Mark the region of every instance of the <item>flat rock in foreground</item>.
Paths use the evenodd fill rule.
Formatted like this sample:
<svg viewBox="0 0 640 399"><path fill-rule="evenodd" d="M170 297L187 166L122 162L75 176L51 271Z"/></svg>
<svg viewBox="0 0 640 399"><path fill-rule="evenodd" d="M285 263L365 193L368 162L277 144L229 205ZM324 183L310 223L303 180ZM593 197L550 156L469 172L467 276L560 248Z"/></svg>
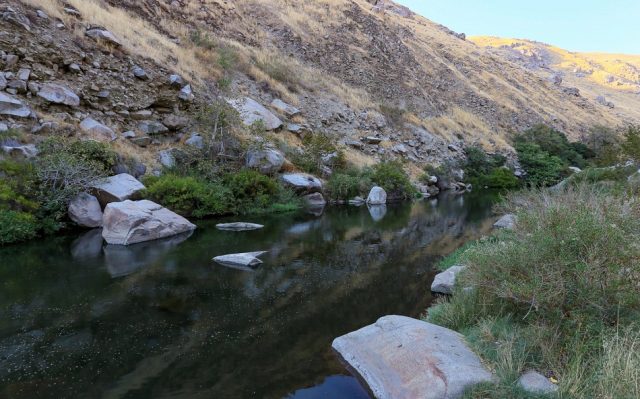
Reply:
<svg viewBox="0 0 640 399"><path fill-rule="evenodd" d="M245 231L261 229L265 226L259 224L243 222L235 222L233 223L227 223L217 224L216 227L218 230L229 231Z"/></svg>
<svg viewBox="0 0 640 399"><path fill-rule="evenodd" d="M237 268L244 270L252 270L257 266L263 263L258 257L266 253L266 251L258 251L254 252L231 254L214 257L213 260L221 265L230 267Z"/></svg>
<svg viewBox="0 0 640 399"><path fill-rule="evenodd" d="M491 373L484 368L479 359L467 346L462 335L454 331L415 319L401 316L384 316L374 324L335 339L332 345L345 361L367 384L377 399L451 399L461 397L465 389L476 384L493 380Z"/></svg>
<svg viewBox="0 0 640 399"><path fill-rule="evenodd" d="M146 200L136 201L110 202L105 209L103 219L103 237L109 244L120 245L127 245L169 237L194 230L197 227L186 219L163 207L151 201Z"/></svg>

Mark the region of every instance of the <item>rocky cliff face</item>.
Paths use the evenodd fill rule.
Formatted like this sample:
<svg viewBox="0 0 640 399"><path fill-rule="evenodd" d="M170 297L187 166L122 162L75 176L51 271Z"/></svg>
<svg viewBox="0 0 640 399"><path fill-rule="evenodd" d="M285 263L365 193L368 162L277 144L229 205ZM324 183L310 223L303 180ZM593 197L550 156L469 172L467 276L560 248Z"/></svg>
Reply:
<svg viewBox="0 0 640 399"><path fill-rule="evenodd" d="M605 100L581 96L573 87L533 71L530 64L546 63L544 56L529 55L525 64L511 55L481 47L389 0L264 1L242 0L231 3L219 0L197 2L158 0L69 0L61 3L42 0L9 1L0 10L0 40L2 60L0 64L0 127L14 127L35 133L32 142L47 134L63 134L112 141L119 152L133 156L151 168L158 166L158 151L186 142L204 128L195 119L207 105L226 99L249 98L270 109L284 123L275 137L293 147L302 147L302 135L324 133L332 137L355 163L368 164L383 158L402 158L417 168L459 157L462 145L479 144L490 150L509 151L507 134L540 123L550 124L577 138L595 123L616 126L637 121L630 107L610 108ZM277 105L280 99L299 111L292 115ZM245 131L242 140L257 140L251 131Z"/></svg>

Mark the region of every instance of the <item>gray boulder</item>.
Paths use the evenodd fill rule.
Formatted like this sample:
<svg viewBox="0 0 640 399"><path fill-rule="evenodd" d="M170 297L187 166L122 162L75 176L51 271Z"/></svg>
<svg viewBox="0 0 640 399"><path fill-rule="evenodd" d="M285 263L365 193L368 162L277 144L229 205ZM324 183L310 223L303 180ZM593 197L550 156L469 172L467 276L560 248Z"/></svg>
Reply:
<svg viewBox="0 0 640 399"><path fill-rule="evenodd" d="M25 118L32 115L32 111L30 108L14 97L6 93L0 92L0 114L5 115Z"/></svg>
<svg viewBox="0 0 640 399"><path fill-rule="evenodd" d="M141 191L145 190L145 186L134 177L126 173L123 173L97 181L92 187L93 193L98 199L102 207L105 207L108 203L124 201L130 199L135 199L140 195Z"/></svg>
<svg viewBox="0 0 640 399"><path fill-rule="evenodd" d="M515 215L511 214L508 214L503 216L494 223L493 227L495 228L502 229L506 229L510 230L514 229L515 224L517 220Z"/></svg>
<svg viewBox="0 0 640 399"><path fill-rule="evenodd" d="M112 129L90 117L86 117L80 124L80 128L83 132L94 135L105 137L111 140L114 140L118 137Z"/></svg>
<svg viewBox="0 0 640 399"><path fill-rule="evenodd" d="M457 275L464 270L464 266L456 265L447 269L447 270L436 275L433 282L431 286L431 291L437 293L445 294L449 295L453 293L454 288Z"/></svg>
<svg viewBox="0 0 640 399"><path fill-rule="evenodd" d="M185 85L180 91L178 95L178 98L183 101L188 102L189 102L193 101L195 97L193 93L192 89L190 85Z"/></svg>
<svg viewBox="0 0 640 399"><path fill-rule="evenodd" d="M188 118L173 114L171 114L163 118L162 124L168 128L172 130L177 130L181 129L185 127L190 123Z"/></svg>
<svg viewBox="0 0 640 399"><path fill-rule="evenodd" d="M112 45L119 48L122 44L116 37L113 33L105 29L99 28L93 28L86 30L85 35L95 40L103 41Z"/></svg>
<svg viewBox="0 0 640 399"><path fill-rule="evenodd" d="M242 120L245 125L250 126L259 121L263 122L266 130L274 130L280 128L283 124L281 120L266 108L251 98L245 97L245 98L230 100L226 101L239 113Z"/></svg>
<svg viewBox="0 0 640 399"><path fill-rule="evenodd" d="M144 134L147 135L151 135L163 133L170 131L165 125L159 122L150 120L140 121L138 125L138 129Z"/></svg>
<svg viewBox="0 0 640 399"><path fill-rule="evenodd" d="M102 209L98 200L96 197L87 193L81 193L70 202L68 209L68 214L71 220L80 226L85 227L93 228L102 226L103 216Z"/></svg>
<svg viewBox="0 0 640 399"><path fill-rule="evenodd" d="M106 206L103 219L103 237L109 244L118 245L127 245L164 238L192 231L197 227L181 216L151 201L146 200L136 201L125 200L127 201L110 203Z"/></svg>
<svg viewBox="0 0 640 399"><path fill-rule="evenodd" d="M371 205L382 205L386 204L387 200L387 196L386 192L382 187L376 186L371 189L366 202Z"/></svg>
<svg viewBox="0 0 640 399"><path fill-rule="evenodd" d="M263 263L258 257L266 253L266 251L259 251L257 252L241 253L218 256L213 258L214 261L224 266L242 269L243 270L252 270L259 265Z"/></svg>
<svg viewBox="0 0 640 399"><path fill-rule="evenodd" d="M158 158L159 162L163 167L167 168L171 168L175 167L176 163L176 158L174 152L175 149L168 149L166 150L160 151L158 154Z"/></svg>
<svg viewBox="0 0 640 399"><path fill-rule="evenodd" d="M461 397L465 389L480 383L492 381L492 375L482 364L478 356L469 349L462 335L454 331L415 319L401 316L386 316L381 318L374 324L335 339L332 346L347 364L366 382L376 399L451 399Z"/></svg>
<svg viewBox="0 0 640 399"><path fill-rule="evenodd" d="M10 157L14 159L29 159L37 156L38 152L36 146L32 144L20 145L14 145L14 143L7 143L1 146L2 152L6 154Z"/></svg>
<svg viewBox="0 0 640 399"><path fill-rule="evenodd" d="M40 97L51 103L61 104L74 107L79 106L80 100L78 96L69 88L59 84L51 83L46 83L41 86L37 94Z"/></svg>
<svg viewBox="0 0 640 399"><path fill-rule="evenodd" d="M541 374L535 371L531 370L521 376L518 380L518 385L526 391L531 393L538 394L548 394L556 392L558 390L558 386L554 384Z"/></svg>
<svg viewBox="0 0 640 399"><path fill-rule="evenodd" d="M303 173L288 173L282 175L280 179L287 186L293 189L299 193L305 193L322 192L322 182L317 178L311 175Z"/></svg>
<svg viewBox="0 0 640 399"><path fill-rule="evenodd" d="M175 74L173 74L169 76L169 85L172 87L177 88L181 88L184 86L184 82L183 78L179 75Z"/></svg>
<svg viewBox="0 0 640 399"><path fill-rule="evenodd" d="M139 79L144 80L146 81L150 79L150 78L144 69L138 66L134 66L133 71L134 76Z"/></svg>
<svg viewBox="0 0 640 399"><path fill-rule="evenodd" d="M285 157L280 151L273 149L255 149L253 150L249 150L246 155L246 167L258 170L261 174L271 175L280 171L285 161Z"/></svg>
<svg viewBox="0 0 640 399"><path fill-rule="evenodd" d="M233 223L227 223L217 224L216 227L218 230L229 231L247 231L261 229L265 226L259 224L243 222L235 222Z"/></svg>
<svg viewBox="0 0 640 399"><path fill-rule="evenodd" d="M196 133L193 133L190 138L185 141L185 144L192 147L200 149L203 149L205 144L204 145L204 141L203 137Z"/></svg>
<svg viewBox="0 0 640 399"><path fill-rule="evenodd" d="M292 117L297 115L300 114L300 110L295 107L292 106L279 99L274 99L271 103L271 107L275 109L281 113L289 117Z"/></svg>

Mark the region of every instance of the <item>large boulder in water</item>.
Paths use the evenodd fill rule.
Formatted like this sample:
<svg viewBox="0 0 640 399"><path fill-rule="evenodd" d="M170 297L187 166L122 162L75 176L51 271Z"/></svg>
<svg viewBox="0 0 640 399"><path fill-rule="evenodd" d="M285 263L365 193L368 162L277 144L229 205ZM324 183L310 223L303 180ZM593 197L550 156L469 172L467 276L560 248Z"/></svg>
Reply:
<svg viewBox="0 0 640 399"><path fill-rule="evenodd" d="M283 124L281 120L270 111L260 104L251 98L245 97L245 98L230 100L226 101L239 113L242 120L245 125L250 126L259 121L263 122L266 130L274 130L280 128Z"/></svg>
<svg viewBox="0 0 640 399"><path fill-rule="evenodd" d="M68 209L68 214L71 220L80 226L93 228L102 226L103 218L103 213L98 199L94 196L87 193L81 193L70 202Z"/></svg>
<svg viewBox="0 0 640 399"><path fill-rule="evenodd" d="M141 191L145 190L145 186L134 177L126 173L122 173L117 175L102 179L93 184L93 190L95 196L96 196L103 207L112 202L117 202L129 199L135 199L139 195Z"/></svg>
<svg viewBox="0 0 640 399"><path fill-rule="evenodd" d="M255 149L247 151L246 160L246 167L258 170L261 174L271 175L280 171L285 162L285 157L280 151L268 148L266 149Z"/></svg>
<svg viewBox="0 0 640 399"><path fill-rule="evenodd" d="M367 204L372 205L382 205L386 204L387 200L387 193L382 187L376 186L371 189L367 199Z"/></svg>
<svg viewBox="0 0 640 399"><path fill-rule="evenodd" d="M342 358L368 385L376 399L430 399L457 398L461 397L465 389L479 383L492 381L492 375L482 364L478 356L471 351L466 344L462 335L454 331L415 319L401 316L386 316L379 319L376 323L335 339L332 345Z"/></svg>
<svg viewBox="0 0 640 399"><path fill-rule="evenodd" d="M164 238L195 230L196 226L181 216L151 201L146 200L136 201L127 200L123 202L116 202L108 204L104 211L103 224L103 237L109 244L122 245L127 245Z"/></svg>

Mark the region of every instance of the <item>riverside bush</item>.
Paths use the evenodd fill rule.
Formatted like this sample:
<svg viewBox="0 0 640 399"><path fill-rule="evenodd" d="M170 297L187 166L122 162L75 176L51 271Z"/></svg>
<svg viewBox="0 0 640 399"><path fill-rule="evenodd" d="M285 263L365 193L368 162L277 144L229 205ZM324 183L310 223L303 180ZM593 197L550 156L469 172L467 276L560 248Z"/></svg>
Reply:
<svg viewBox="0 0 640 399"><path fill-rule="evenodd" d="M38 234L40 227L34 215L29 213L3 209L0 209L0 245L9 244L35 238Z"/></svg>
<svg viewBox="0 0 640 399"><path fill-rule="evenodd" d="M467 156L467 160L464 169L466 178L473 186L486 187L498 189L514 189L520 186L520 181L514 176L512 171L505 167L506 159L504 156L497 154L490 158L481 148L475 147L469 147L465 149Z"/></svg>
<svg viewBox="0 0 640 399"><path fill-rule="evenodd" d="M378 164L373 167L371 173L371 179L375 184L384 188L388 195L392 199L410 199L416 195L416 190L411 183L407 174L404 170L401 163L396 161L386 161Z"/></svg>
<svg viewBox="0 0 640 399"><path fill-rule="evenodd" d="M640 247L636 244L640 238L640 205L635 198L623 192L613 192L582 184L552 193L538 190L509 195L499 210L517 214L516 229L478 242L455 254L455 261L468 266L460 276L454 295L448 300L442 300L428 312L427 320L463 332L473 347L497 371L498 383L490 385L478 386L467 393L467 398L527 397L515 387L515 382L521 373L531 368L545 372L560 381L560 394L569 397L628 398L640 396L640 375L636 372L640 361L640 327L637 322L640 318Z"/></svg>

